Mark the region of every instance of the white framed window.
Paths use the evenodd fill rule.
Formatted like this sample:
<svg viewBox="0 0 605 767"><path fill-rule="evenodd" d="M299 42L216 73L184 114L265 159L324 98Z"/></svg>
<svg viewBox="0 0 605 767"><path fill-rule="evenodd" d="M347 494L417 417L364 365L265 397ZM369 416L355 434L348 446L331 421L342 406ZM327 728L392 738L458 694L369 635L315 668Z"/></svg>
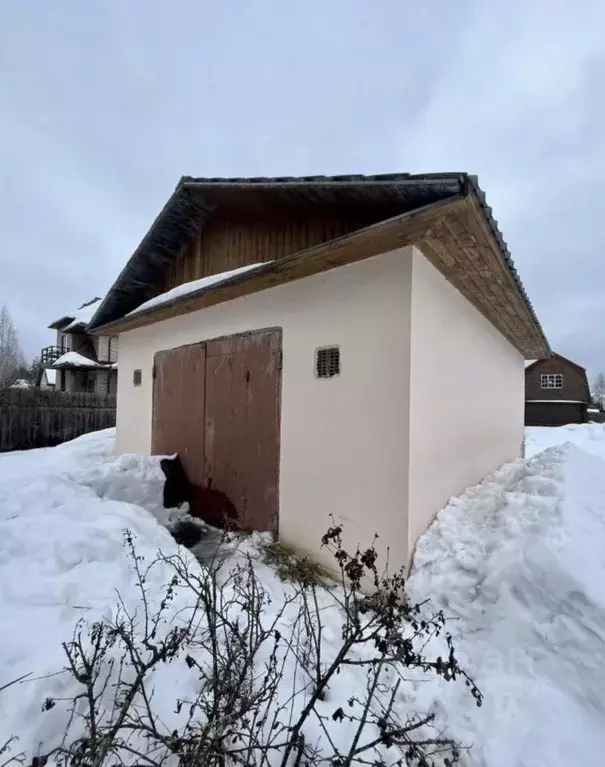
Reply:
<svg viewBox="0 0 605 767"><path fill-rule="evenodd" d="M541 374L541 388L546 389L559 389L563 388L563 375L559 373L553 374L550 373L546 374Z"/></svg>

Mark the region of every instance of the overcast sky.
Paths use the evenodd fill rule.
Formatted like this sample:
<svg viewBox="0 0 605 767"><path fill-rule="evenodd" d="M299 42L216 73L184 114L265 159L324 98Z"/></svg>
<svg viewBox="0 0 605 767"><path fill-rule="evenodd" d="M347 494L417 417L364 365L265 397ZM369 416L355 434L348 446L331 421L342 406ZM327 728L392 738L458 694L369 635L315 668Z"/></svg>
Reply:
<svg viewBox="0 0 605 767"><path fill-rule="evenodd" d="M403 0L213 0L190 0L0 0L0 304L8 304L28 357L52 341L47 323L108 289L182 175L265 175L459 171L477 173L552 347L594 371L605 368L605 264L603 240L605 157L605 3L589 0L436 0L422 3Z"/></svg>

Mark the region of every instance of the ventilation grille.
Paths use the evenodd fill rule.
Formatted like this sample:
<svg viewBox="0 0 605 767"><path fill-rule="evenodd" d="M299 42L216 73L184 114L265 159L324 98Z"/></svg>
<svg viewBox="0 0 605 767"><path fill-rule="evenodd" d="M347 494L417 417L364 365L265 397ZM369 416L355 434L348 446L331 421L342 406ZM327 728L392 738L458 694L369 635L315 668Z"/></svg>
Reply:
<svg viewBox="0 0 605 767"><path fill-rule="evenodd" d="M141 386L142 380L142 373L141 369L135 369L133 372L133 386L137 387Z"/></svg>
<svg viewBox="0 0 605 767"><path fill-rule="evenodd" d="M325 379L340 375L340 350L338 346L319 348L316 352L316 377Z"/></svg>

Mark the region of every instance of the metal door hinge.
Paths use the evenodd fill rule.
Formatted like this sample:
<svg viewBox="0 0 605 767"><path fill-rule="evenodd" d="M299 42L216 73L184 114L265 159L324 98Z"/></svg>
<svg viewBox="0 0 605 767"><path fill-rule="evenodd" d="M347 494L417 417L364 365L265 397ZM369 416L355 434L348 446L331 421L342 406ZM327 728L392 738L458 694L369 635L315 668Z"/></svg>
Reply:
<svg viewBox="0 0 605 767"><path fill-rule="evenodd" d="M283 363L283 353L280 349L280 351L275 352L275 358L276 370L280 372L282 371Z"/></svg>

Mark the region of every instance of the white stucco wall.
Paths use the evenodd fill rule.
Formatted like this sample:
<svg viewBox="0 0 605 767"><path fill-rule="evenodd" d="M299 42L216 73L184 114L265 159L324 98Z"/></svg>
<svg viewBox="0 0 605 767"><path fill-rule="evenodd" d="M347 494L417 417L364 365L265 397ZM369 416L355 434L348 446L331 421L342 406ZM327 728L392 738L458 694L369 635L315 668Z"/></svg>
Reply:
<svg viewBox="0 0 605 767"><path fill-rule="evenodd" d="M280 487L280 536L302 550L317 551L321 534L328 528L330 513L344 522L349 543L368 545L376 531L382 545L390 545L394 561L403 561L407 551L407 483L409 392L411 250L407 248L122 334L120 338L120 374L118 378L117 443L119 452L151 452L153 354L160 350L254 329L281 327L283 331L283 356ZM319 381L314 374L314 357L317 346L340 344L342 374L337 378ZM131 375L136 368L142 369L142 386L133 388Z"/></svg>
<svg viewBox="0 0 605 767"><path fill-rule="evenodd" d="M412 261L412 300L411 329L409 538L410 554L418 537L426 530L436 513L450 497L477 483L502 464L519 456L522 448L524 416L524 358L441 274L418 250L414 249Z"/></svg>

